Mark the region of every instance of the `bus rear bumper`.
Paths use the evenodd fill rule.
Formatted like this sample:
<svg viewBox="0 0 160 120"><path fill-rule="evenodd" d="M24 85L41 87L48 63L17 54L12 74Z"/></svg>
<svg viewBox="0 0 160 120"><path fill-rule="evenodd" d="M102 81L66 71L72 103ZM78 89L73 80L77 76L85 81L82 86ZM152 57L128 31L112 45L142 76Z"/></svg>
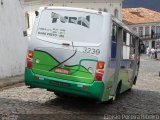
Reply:
<svg viewBox="0 0 160 120"><path fill-rule="evenodd" d="M39 88L48 89L53 91L65 93L73 95L85 97L90 98L101 101L102 99L103 94L104 90L104 83L101 81L94 81L93 83L89 84L78 82L71 81L62 79L59 79L51 77L44 76L36 74L33 73L31 69L27 69L26 67L25 72L25 84L32 87Z"/></svg>

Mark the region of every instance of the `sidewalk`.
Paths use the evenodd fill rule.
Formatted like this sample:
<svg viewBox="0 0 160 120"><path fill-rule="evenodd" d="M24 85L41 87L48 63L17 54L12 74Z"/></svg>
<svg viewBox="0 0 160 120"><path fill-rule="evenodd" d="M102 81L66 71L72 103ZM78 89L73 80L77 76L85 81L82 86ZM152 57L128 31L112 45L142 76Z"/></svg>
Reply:
<svg viewBox="0 0 160 120"><path fill-rule="evenodd" d="M151 57L149 57L145 54L141 54L140 57L141 60L151 60L160 61L160 52L157 57L157 59L151 59Z"/></svg>
<svg viewBox="0 0 160 120"><path fill-rule="evenodd" d="M24 75L18 75L20 76L9 77L2 79L0 79L0 88L10 86L18 83L22 83L24 79Z"/></svg>

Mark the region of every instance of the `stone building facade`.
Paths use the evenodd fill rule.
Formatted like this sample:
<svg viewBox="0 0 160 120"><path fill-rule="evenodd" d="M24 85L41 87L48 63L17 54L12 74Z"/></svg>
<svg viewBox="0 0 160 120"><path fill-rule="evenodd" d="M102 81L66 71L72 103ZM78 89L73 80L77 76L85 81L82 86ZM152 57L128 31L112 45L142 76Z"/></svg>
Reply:
<svg viewBox="0 0 160 120"><path fill-rule="evenodd" d="M123 22L125 22L133 31L137 33L142 40L146 47L153 48L159 48L160 50L160 13L155 11L150 10L145 8L126 8L128 9L123 9Z"/></svg>

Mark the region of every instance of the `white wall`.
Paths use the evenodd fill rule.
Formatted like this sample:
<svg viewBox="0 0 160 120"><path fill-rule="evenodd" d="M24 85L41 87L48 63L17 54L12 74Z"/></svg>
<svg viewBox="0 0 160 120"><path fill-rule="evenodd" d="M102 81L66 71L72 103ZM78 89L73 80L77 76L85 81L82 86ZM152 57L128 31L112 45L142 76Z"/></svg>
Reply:
<svg viewBox="0 0 160 120"><path fill-rule="evenodd" d="M24 24L24 21L22 12L22 8L20 3L19 0L3 0L3 5L0 4L0 78L4 78L5 77L19 75L24 73L25 59L27 49L27 45L28 41L26 36L25 38L23 35L23 31L25 30Z"/></svg>

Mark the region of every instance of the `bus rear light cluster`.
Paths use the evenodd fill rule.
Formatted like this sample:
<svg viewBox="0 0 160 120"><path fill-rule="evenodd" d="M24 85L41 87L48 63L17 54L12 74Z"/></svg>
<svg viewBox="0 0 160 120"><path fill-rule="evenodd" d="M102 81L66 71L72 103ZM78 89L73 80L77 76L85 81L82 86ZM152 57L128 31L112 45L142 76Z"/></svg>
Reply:
<svg viewBox="0 0 160 120"><path fill-rule="evenodd" d="M104 71L105 62L101 61L100 61L98 62L97 63L97 67L95 75L94 80L99 81L101 81L103 79Z"/></svg>
<svg viewBox="0 0 160 120"><path fill-rule="evenodd" d="M27 68L32 69L33 57L34 54L32 50L31 52L29 49L27 57Z"/></svg>
<svg viewBox="0 0 160 120"><path fill-rule="evenodd" d="M97 62L97 69L104 69L105 62L101 61Z"/></svg>

